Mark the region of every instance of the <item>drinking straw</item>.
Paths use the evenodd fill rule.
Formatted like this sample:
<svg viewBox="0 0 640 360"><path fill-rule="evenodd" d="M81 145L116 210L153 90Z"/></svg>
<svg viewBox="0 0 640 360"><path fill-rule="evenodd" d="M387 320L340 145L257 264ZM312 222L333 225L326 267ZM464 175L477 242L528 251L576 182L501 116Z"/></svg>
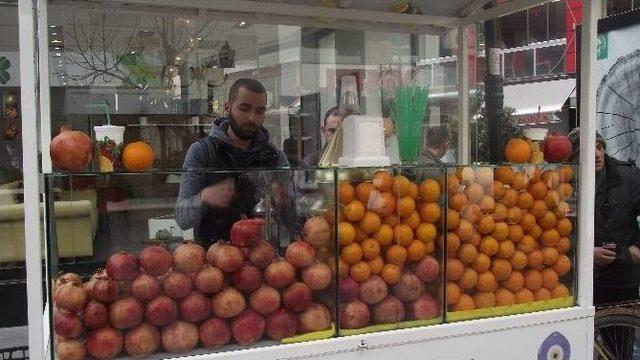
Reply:
<svg viewBox="0 0 640 360"><path fill-rule="evenodd" d="M104 111L107 118L107 124L110 125L111 125L110 112L109 106L106 104L86 104L85 107L90 108L99 108L103 110Z"/></svg>
<svg viewBox="0 0 640 360"><path fill-rule="evenodd" d="M405 161L415 161L418 156L422 131L421 129L426 110L429 90L425 87L417 86L397 86L395 93L395 103L391 108L396 124L399 142L400 158Z"/></svg>

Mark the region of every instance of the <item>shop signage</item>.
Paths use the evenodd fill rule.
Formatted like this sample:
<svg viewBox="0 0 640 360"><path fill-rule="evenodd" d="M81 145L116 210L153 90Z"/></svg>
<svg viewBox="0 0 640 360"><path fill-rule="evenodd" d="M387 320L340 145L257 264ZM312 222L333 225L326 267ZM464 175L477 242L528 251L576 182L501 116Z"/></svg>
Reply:
<svg viewBox="0 0 640 360"><path fill-rule="evenodd" d="M520 115L516 115L515 117L517 124L521 126L536 125L542 125L556 122L553 113L535 113L537 114Z"/></svg>

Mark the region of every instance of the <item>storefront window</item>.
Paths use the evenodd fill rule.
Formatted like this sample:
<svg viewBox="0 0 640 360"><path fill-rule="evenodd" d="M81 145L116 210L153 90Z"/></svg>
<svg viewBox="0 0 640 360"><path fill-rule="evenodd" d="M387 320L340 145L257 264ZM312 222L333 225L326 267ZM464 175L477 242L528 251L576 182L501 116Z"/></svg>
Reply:
<svg viewBox="0 0 640 360"><path fill-rule="evenodd" d="M500 23L501 34L503 43L503 48L511 48L524 46L528 44L527 13L524 11L510 15L501 20Z"/></svg>
<svg viewBox="0 0 640 360"><path fill-rule="evenodd" d="M529 77L534 75L534 63L533 50L513 52L504 54L504 75L505 79Z"/></svg>
<svg viewBox="0 0 640 360"><path fill-rule="evenodd" d="M565 44L561 46L557 46L541 48L536 49L536 75L541 76L549 74L558 74L564 72L564 55L566 48Z"/></svg>
<svg viewBox="0 0 640 360"><path fill-rule="evenodd" d="M607 0L607 15L611 15L626 11L632 9L633 0Z"/></svg>
<svg viewBox="0 0 640 360"><path fill-rule="evenodd" d="M531 8L527 10L528 18L529 30L529 34L528 43L534 43L548 40L547 22L548 16L547 7L547 3L539 6Z"/></svg>
<svg viewBox="0 0 640 360"><path fill-rule="evenodd" d="M556 1L547 4L548 8L548 40L563 38L567 36L566 19L566 15L571 16L570 10L567 6L564 1Z"/></svg>

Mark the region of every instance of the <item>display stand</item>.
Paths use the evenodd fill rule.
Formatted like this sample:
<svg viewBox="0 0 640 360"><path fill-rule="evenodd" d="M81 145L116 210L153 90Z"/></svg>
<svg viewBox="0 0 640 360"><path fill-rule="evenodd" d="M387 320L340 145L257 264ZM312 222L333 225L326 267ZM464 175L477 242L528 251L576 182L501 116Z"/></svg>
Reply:
<svg viewBox="0 0 640 360"><path fill-rule="evenodd" d="M594 156L595 138L595 88L593 83L596 41L596 21L600 14L601 0L583 1L581 43L581 115L579 211L578 272L576 307L406 329L334 338L324 340L192 356L188 359L305 359L387 359L401 356L410 359L426 358L441 359L547 359L545 351L555 345L564 348L564 359L568 359L567 342L571 359L591 359L593 355L593 323L594 309L592 305L593 219L595 178ZM359 23L378 24L384 29L404 29L410 27L417 31L437 34L446 29L458 29L459 56L458 67L458 92L460 128L459 164L467 164L469 157L469 94L467 26L516 12L546 2L538 0L514 0L489 9L483 9L486 0L414 1L427 15L410 15L367 10L367 2L360 2L361 8L342 9L314 6L318 1L303 1L274 2L231 0L116 0L111 2L126 4L140 11L169 11L178 8L200 14L211 12L225 12L259 18L266 15L272 21L300 23L301 19L313 24L328 25L317 19L328 18L344 21L348 26L357 27ZM23 146L26 251L30 358L47 359L52 357L49 347L49 311L43 307L42 283L50 274L42 274L41 259L45 258L41 245L42 230L36 225L41 217L40 200L42 173L51 170L48 153L50 128L50 111L47 62L47 0L30 1L19 0L19 9L22 118L35 120L22 122ZM389 8L397 1L375 1ZM65 5L80 5L83 1L65 1ZM431 8L438 9L439 16L428 15ZM39 163L38 149L42 149L42 164ZM35 52L37 38L40 52Z"/></svg>

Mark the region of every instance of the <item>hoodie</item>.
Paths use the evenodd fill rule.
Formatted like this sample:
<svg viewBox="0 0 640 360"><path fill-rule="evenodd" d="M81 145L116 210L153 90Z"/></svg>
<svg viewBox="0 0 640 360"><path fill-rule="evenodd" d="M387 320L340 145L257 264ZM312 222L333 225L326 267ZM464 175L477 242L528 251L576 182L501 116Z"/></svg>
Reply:
<svg viewBox="0 0 640 360"><path fill-rule="evenodd" d="M209 135L191 145L185 157L178 198L175 209L175 215L178 225L183 229L193 228L195 239L204 245L219 239L228 239L231 226L244 215L250 215L259 198L255 184L256 180L255 173L243 173L242 170L261 168L284 168L289 166L285 154L269 142L269 133L264 127L260 127L246 150L235 147L228 138L229 120L226 116L215 120ZM235 180L236 194L229 207L224 209L214 208L202 203L200 196L201 189L220 182L231 177ZM233 170L233 173L222 173L221 170Z"/></svg>

